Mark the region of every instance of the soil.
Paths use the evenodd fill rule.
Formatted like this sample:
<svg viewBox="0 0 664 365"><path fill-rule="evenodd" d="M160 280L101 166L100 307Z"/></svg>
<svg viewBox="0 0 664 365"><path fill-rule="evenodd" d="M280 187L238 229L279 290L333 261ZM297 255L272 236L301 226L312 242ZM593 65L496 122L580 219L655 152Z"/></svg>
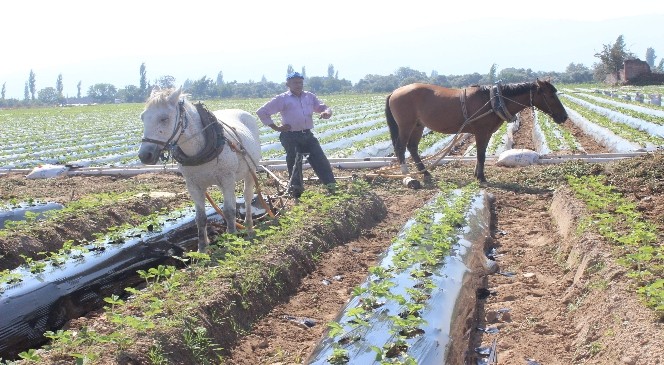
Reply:
<svg viewBox="0 0 664 365"><path fill-rule="evenodd" d="M491 334L477 330L470 333L471 346L465 355L467 364L479 363L475 348L495 345L499 364L664 364L664 333L662 319L640 302L625 268L616 262L617 249L592 232L577 232L574 228L584 213L584 207L562 186L565 171L576 169L606 175L617 190L634 201L643 217L660 229L659 243L664 241L664 155L659 154L604 164L567 163L566 167L537 165L520 168L497 167L487 162L486 173L488 182L481 186L492 196L491 237L485 249L493 251L502 274L486 275L486 295L478 296L476 328L496 327L499 332ZM365 280L367 272L405 223L437 190L429 184L418 190L406 190L397 182L382 182L373 184L374 192L387 211L382 220L363 229L361 235L329 249L312 270L287 291L293 294L274 303L270 301L248 330L223 347L224 364L303 364L324 333L325 323L334 320L342 306L350 299L352 289ZM93 233L124 222L131 222L132 216L183 203L187 198L184 182L178 174L148 174L127 178L95 177L76 177L42 180L27 180L16 174L0 177L0 192L4 200L32 197L65 204L91 193L137 191L174 193L168 198L146 195L128 198L122 203L98 209L94 214L44 226L24 234L0 239L0 269L15 267L20 262L18 254L33 255L45 249L52 250L67 239L89 239ZM443 179L462 185L472 181L473 164L453 163L434 170L435 180ZM514 148L532 148L532 118L524 117L514 137ZM564 128L569 128L588 154L608 151L567 122ZM292 321L291 317L312 319L316 324L311 328ZM145 363L118 357L113 363ZM336 171L339 177L359 172ZM86 321L95 321L99 313L92 313ZM76 328L76 320L69 327Z"/></svg>

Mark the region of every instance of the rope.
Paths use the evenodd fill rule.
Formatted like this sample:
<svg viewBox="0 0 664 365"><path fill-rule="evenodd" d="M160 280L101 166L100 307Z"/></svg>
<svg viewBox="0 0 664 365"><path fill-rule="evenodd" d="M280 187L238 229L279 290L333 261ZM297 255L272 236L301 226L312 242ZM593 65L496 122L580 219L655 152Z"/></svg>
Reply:
<svg viewBox="0 0 664 365"><path fill-rule="evenodd" d="M230 140L228 142L232 149L239 153L243 158L247 164L255 184L255 190L260 202L263 207L268 213L271 218L275 218L274 214L271 209L265 201L262 195L260 183L256 174L255 171L258 165L254 159L246 153L246 150L242 144L237 131L235 128L227 124L222 121L219 122L226 127L232 132L235 139L239 145L239 150Z"/></svg>
<svg viewBox="0 0 664 365"><path fill-rule="evenodd" d="M217 213L223 218L227 225L228 225L230 221L225 216L223 212L214 201L208 193L206 190L205 195L207 199L211 204ZM239 229L245 229L245 226L236 221L234 217L233 221L235 222L235 226Z"/></svg>

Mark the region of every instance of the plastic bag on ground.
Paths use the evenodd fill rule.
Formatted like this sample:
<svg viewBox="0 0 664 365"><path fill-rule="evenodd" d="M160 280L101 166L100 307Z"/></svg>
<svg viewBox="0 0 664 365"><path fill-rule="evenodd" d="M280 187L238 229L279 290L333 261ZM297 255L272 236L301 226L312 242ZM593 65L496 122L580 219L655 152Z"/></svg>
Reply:
<svg viewBox="0 0 664 365"><path fill-rule="evenodd" d="M63 165L58 165L45 164L35 167L25 178L32 179L36 179L51 178L63 175L65 175L69 169L68 167Z"/></svg>
<svg viewBox="0 0 664 365"><path fill-rule="evenodd" d="M500 154L496 162L496 166L516 167L514 166L526 166L538 163L539 158L539 154L533 150L525 149L511 149L505 151Z"/></svg>

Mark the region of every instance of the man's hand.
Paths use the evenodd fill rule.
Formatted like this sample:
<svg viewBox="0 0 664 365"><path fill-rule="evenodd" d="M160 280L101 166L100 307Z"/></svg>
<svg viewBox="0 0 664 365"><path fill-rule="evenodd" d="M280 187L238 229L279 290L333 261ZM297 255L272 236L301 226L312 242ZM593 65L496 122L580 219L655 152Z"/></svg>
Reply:
<svg viewBox="0 0 664 365"><path fill-rule="evenodd" d="M273 130L281 132L291 131L291 125L284 124L284 125L277 126L276 124L271 124L270 126Z"/></svg>
<svg viewBox="0 0 664 365"><path fill-rule="evenodd" d="M325 111L320 113L320 119L329 119L331 116L332 115L331 112L327 111Z"/></svg>

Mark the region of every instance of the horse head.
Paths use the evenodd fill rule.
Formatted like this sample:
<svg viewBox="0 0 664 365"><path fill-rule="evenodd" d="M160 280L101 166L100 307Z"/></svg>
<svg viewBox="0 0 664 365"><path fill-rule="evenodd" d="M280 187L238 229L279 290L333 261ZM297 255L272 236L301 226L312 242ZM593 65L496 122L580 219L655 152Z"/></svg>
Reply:
<svg viewBox="0 0 664 365"><path fill-rule="evenodd" d="M182 92L181 88L176 89L153 89L150 96L147 101L144 110L140 116L144 126L144 131L138 156L143 164L156 164L163 149L170 144L175 142L178 135L183 127L179 122L179 103Z"/></svg>
<svg viewBox="0 0 664 365"><path fill-rule="evenodd" d="M564 107L558 97L556 88L547 80L541 80L537 79L536 84L536 90L533 96L533 105L547 114L557 123L560 124L566 121L568 117L567 113Z"/></svg>

